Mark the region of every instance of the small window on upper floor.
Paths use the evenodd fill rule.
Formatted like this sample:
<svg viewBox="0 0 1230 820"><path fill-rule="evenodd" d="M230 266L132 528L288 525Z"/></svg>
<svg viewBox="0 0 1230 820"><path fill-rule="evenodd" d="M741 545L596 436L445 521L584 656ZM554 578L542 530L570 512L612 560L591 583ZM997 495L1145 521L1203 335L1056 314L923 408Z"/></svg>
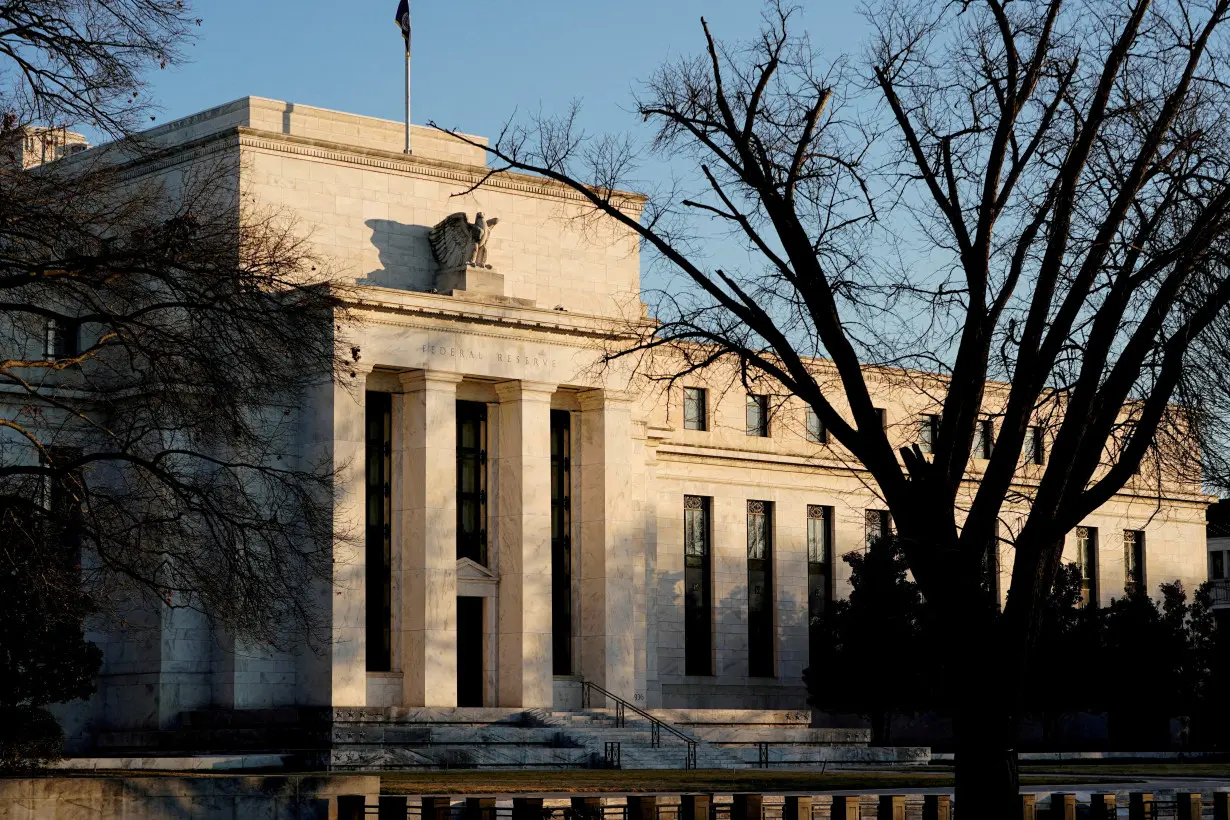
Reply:
<svg viewBox="0 0 1230 820"><path fill-rule="evenodd" d="M1221 550L1209 552L1209 575L1211 580L1222 580L1226 579L1226 564L1224 559L1225 553Z"/></svg>
<svg viewBox="0 0 1230 820"><path fill-rule="evenodd" d="M933 414L922 415L919 424L919 447L924 454L933 454L938 437L940 422L940 416Z"/></svg>
<svg viewBox="0 0 1230 820"><path fill-rule="evenodd" d="M1041 465L1045 463L1045 449L1043 433L1041 426L1028 426L1026 432L1023 447L1023 456L1029 464Z"/></svg>
<svg viewBox="0 0 1230 820"><path fill-rule="evenodd" d="M684 387L684 428L688 430L707 431L707 392L704 388Z"/></svg>
<svg viewBox="0 0 1230 820"><path fill-rule="evenodd" d="M77 356L79 352L79 327L77 323L61 319L49 319L46 324L45 346L44 353L45 358L57 360Z"/></svg>
<svg viewBox="0 0 1230 820"><path fill-rule="evenodd" d="M747 436L764 437L769 437L768 396L762 395L748 394L746 402L746 432Z"/></svg>
<svg viewBox="0 0 1230 820"><path fill-rule="evenodd" d="M885 408L875 407L874 410L877 416L881 429L887 430L887 418Z"/></svg>
<svg viewBox="0 0 1230 820"><path fill-rule="evenodd" d="M993 422L989 419L981 419L976 424L972 453L972 458L986 460L991 458L994 433Z"/></svg>
<svg viewBox="0 0 1230 820"><path fill-rule="evenodd" d="M807 441L815 443L827 443L827 430L818 415L813 408L809 407L805 410L806 436Z"/></svg>

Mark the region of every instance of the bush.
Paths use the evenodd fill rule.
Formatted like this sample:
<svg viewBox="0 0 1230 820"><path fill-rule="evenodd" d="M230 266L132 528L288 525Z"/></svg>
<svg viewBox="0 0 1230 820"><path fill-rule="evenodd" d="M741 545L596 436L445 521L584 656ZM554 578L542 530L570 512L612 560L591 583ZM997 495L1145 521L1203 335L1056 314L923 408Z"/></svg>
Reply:
<svg viewBox="0 0 1230 820"><path fill-rule="evenodd" d="M18 773L31 771L61 758L64 738L58 722L46 709L30 706L0 707L0 773Z"/></svg>

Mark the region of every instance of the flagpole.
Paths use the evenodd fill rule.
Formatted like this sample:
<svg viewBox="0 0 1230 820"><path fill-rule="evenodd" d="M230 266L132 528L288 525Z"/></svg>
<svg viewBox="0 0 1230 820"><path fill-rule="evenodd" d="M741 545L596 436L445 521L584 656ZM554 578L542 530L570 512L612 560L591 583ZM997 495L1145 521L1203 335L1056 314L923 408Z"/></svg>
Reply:
<svg viewBox="0 0 1230 820"><path fill-rule="evenodd" d="M407 40L407 46L405 60L405 153L409 154L411 150L410 124L411 110L411 72L409 44Z"/></svg>

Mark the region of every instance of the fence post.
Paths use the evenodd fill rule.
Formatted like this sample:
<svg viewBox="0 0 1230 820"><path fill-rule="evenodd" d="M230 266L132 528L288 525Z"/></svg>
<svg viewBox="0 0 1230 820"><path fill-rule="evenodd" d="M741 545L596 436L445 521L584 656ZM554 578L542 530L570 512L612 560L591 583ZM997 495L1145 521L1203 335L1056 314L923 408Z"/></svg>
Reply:
<svg viewBox="0 0 1230 820"><path fill-rule="evenodd" d="M1230 792L1213 792L1213 798L1214 820L1230 820Z"/></svg>
<svg viewBox="0 0 1230 820"><path fill-rule="evenodd" d="M1152 820L1153 793L1131 792L1129 795L1129 820Z"/></svg>
<svg viewBox="0 0 1230 820"><path fill-rule="evenodd" d="M811 820L812 812L812 798L809 796L786 796L783 808L783 820Z"/></svg>
<svg viewBox="0 0 1230 820"><path fill-rule="evenodd" d="M710 815L712 799L712 795L707 794L681 795L680 820L710 820Z"/></svg>
<svg viewBox="0 0 1230 820"><path fill-rule="evenodd" d="M514 798L512 814L513 820L542 820L543 814L543 798Z"/></svg>
<svg viewBox="0 0 1230 820"><path fill-rule="evenodd" d="M877 820L905 820L905 797L901 795L882 795L878 797Z"/></svg>
<svg viewBox="0 0 1230 820"><path fill-rule="evenodd" d="M1052 820L1075 820L1076 816L1076 795L1073 793L1052 793L1051 798L1049 817Z"/></svg>
<svg viewBox="0 0 1230 820"><path fill-rule="evenodd" d="M1022 820L1036 820L1036 795L1032 794L1021 794L1019 797Z"/></svg>
<svg viewBox="0 0 1230 820"><path fill-rule="evenodd" d="M860 820L860 798L856 795L834 795L832 799L831 809L830 820Z"/></svg>
<svg viewBox="0 0 1230 820"><path fill-rule="evenodd" d="M923 802L923 810L922 814L923 820L951 820L952 816L951 807L951 798L947 795L924 795Z"/></svg>
<svg viewBox="0 0 1230 820"><path fill-rule="evenodd" d="M627 798L627 820L657 820L657 797L650 795L634 795Z"/></svg>
<svg viewBox="0 0 1230 820"><path fill-rule="evenodd" d="M1116 795L1112 793L1093 793L1091 796L1091 816L1092 820L1113 820L1117 817L1116 802Z"/></svg>
<svg viewBox="0 0 1230 820"><path fill-rule="evenodd" d="M450 814L450 798L438 796L432 797L425 796L421 798L421 820L449 820Z"/></svg>
<svg viewBox="0 0 1230 820"><path fill-rule="evenodd" d="M1178 804L1177 811L1178 820L1200 820L1202 816L1202 795L1199 793L1181 793L1176 795Z"/></svg>
<svg viewBox="0 0 1230 820"><path fill-rule="evenodd" d="M404 820L407 816L407 796L399 796L381 795L378 799L378 820Z"/></svg>
<svg viewBox="0 0 1230 820"><path fill-rule="evenodd" d="M495 798L467 798L465 802L465 809L464 811L466 820L495 820L496 801Z"/></svg>
<svg viewBox="0 0 1230 820"><path fill-rule="evenodd" d="M366 801L365 795L339 795L337 798L338 820L364 820Z"/></svg>
<svg viewBox="0 0 1230 820"><path fill-rule="evenodd" d="M763 797L759 794L734 794L730 820L762 820L763 804ZM632 817L628 820L637 820Z"/></svg>

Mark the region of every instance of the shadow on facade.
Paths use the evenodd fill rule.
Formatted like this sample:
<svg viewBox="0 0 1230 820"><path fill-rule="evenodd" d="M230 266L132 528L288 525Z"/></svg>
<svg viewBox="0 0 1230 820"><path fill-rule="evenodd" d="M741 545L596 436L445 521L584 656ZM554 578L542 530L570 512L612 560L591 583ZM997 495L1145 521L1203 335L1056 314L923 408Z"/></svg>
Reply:
<svg viewBox="0 0 1230 820"><path fill-rule="evenodd" d="M368 272L358 280L359 284L423 291L431 290L436 267L430 249L428 237L430 227L421 225L411 225L387 219L369 219L364 223L372 232L371 241L378 253L380 268Z"/></svg>

